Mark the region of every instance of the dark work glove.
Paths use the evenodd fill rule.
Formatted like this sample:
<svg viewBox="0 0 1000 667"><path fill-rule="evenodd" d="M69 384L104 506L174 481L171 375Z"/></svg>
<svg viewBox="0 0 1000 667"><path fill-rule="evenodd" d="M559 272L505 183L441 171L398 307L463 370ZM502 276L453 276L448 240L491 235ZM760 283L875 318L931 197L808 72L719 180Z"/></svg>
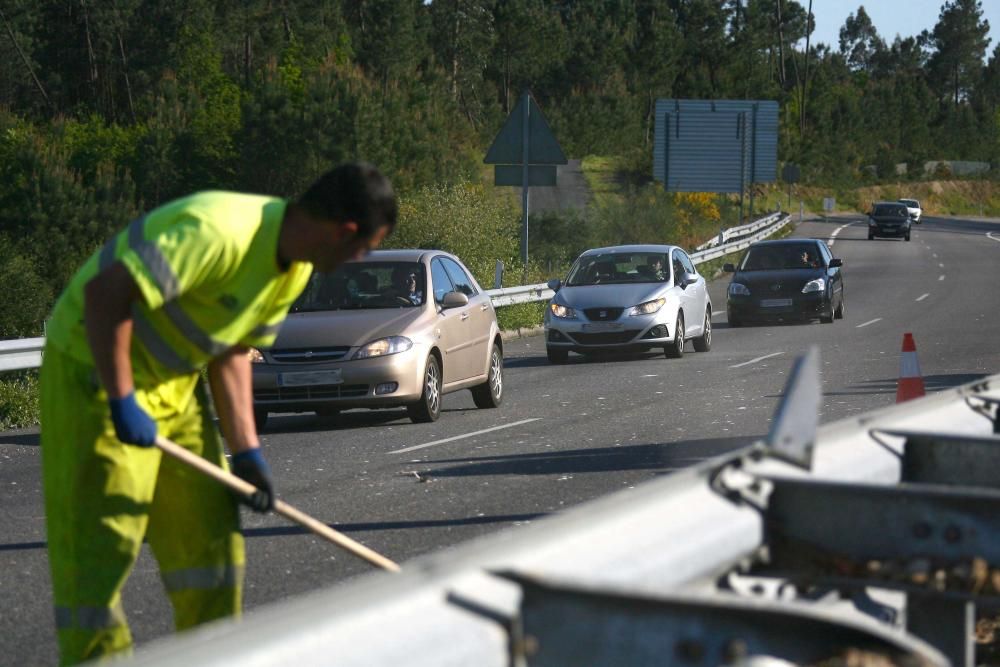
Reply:
<svg viewBox="0 0 1000 667"><path fill-rule="evenodd" d="M117 399L109 399L111 415L117 437L122 443L146 447L153 446L157 432L156 422L149 415L136 401L134 391L124 397Z"/></svg>
<svg viewBox="0 0 1000 667"><path fill-rule="evenodd" d="M240 495L240 501L246 504L255 511L263 513L273 509L274 501L271 473L259 447L251 449L232 455L232 469L234 474L245 481L255 486L258 490L248 497Z"/></svg>

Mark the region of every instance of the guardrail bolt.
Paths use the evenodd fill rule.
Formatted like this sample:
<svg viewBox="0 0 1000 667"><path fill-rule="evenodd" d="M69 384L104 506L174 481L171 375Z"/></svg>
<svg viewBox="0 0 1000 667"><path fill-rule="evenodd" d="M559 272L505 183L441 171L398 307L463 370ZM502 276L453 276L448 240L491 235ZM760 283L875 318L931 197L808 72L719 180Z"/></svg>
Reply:
<svg viewBox="0 0 1000 667"><path fill-rule="evenodd" d="M955 544L961 541L962 537L962 530L957 526L952 524L946 527L943 534L945 541L950 544Z"/></svg>
<svg viewBox="0 0 1000 667"><path fill-rule="evenodd" d="M675 647L675 656L682 661L692 663L697 663L701 662L705 654L705 648L701 643L695 640L685 639L678 642Z"/></svg>
<svg viewBox="0 0 1000 667"><path fill-rule="evenodd" d="M932 534L932 526L927 522L922 521L917 523L913 527L913 534L916 539L927 539Z"/></svg>

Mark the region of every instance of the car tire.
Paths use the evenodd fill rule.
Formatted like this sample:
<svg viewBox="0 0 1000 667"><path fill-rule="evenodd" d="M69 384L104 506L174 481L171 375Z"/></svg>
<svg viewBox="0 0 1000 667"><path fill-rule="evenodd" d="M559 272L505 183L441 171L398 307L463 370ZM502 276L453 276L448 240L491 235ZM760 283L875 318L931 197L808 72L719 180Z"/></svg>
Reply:
<svg viewBox="0 0 1000 667"><path fill-rule="evenodd" d="M696 352L707 352L711 349L712 335L711 310L709 306L706 310L702 336L693 339L693 345Z"/></svg>
<svg viewBox="0 0 1000 667"><path fill-rule="evenodd" d="M558 365L565 364L568 360L568 350L554 349L547 346L546 351L548 361L552 364Z"/></svg>
<svg viewBox="0 0 1000 667"><path fill-rule="evenodd" d="M838 308L834 312L834 319L844 319L846 312L846 301L843 292L841 298Z"/></svg>
<svg viewBox="0 0 1000 667"><path fill-rule="evenodd" d="M499 407L503 400L503 356L499 345L493 344L490 358L490 364L486 382L471 389L473 400L476 407L486 409Z"/></svg>
<svg viewBox="0 0 1000 667"><path fill-rule="evenodd" d="M256 430L259 432L263 430L267 424L269 414L266 410L258 409L253 409L253 416Z"/></svg>
<svg viewBox="0 0 1000 667"><path fill-rule="evenodd" d="M906 242L908 242L911 240L911 236L909 232L907 234L906 232L905 238L904 236Z"/></svg>
<svg viewBox="0 0 1000 667"><path fill-rule="evenodd" d="M684 348L686 341L684 331L684 321L683 314L679 314L675 326L674 342L664 348L664 353L667 358L682 358L684 354Z"/></svg>
<svg viewBox="0 0 1000 667"><path fill-rule="evenodd" d="M867 237L869 241L870 240L874 240L875 236L872 232L869 232Z"/></svg>
<svg viewBox="0 0 1000 667"><path fill-rule="evenodd" d="M435 355L431 354L427 359L423 379L423 387L421 396L419 400L407 406L407 413L413 423L427 423L436 421L440 417L442 393L441 395L442 377L440 363Z"/></svg>
<svg viewBox="0 0 1000 667"><path fill-rule="evenodd" d="M727 312L727 321L730 328L738 328L743 326L743 322L739 317L735 316L730 312Z"/></svg>

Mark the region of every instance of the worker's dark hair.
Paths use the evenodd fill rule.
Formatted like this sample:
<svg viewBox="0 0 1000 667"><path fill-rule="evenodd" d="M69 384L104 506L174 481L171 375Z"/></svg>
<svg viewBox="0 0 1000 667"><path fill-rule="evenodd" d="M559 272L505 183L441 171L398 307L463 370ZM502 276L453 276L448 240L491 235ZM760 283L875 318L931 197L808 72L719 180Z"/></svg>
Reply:
<svg viewBox="0 0 1000 667"><path fill-rule="evenodd" d="M372 165L364 162L342 164L325 173L306 191L296 203L314 217L339 223L354 220L358 225L358 236L365 238L371 236L379 227L388 226L391 233L397 220L397 203L395 193L389 180Z"/></svg>

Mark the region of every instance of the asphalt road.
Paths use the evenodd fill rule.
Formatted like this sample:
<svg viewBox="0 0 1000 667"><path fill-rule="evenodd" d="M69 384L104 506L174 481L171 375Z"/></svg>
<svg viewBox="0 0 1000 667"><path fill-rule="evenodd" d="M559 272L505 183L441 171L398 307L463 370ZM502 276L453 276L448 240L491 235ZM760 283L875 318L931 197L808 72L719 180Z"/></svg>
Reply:
<svg viewBox="0 0 1000 667"><path fill-rule="evenodd" d="M307 415L273 416L263 439L281 497L398 562L485 534L524 524L592 498L623 489L747 443L765 434L795 356L814 343L820 347L824 392L823 423L893 403L903 332L913 332L927 389L936 391L1000 372L1000 291L996 287L1000 264L1000 222L929 218L914 230L912 241L866 239L866 226L856 217L801 223L794 235L829 239L835 256L843 258L848 315L835 323L728 328L725 316L725 276L711 284L715 315L713 350L670 361L659 354L594 360L572 355L567 366L548 365L541 336L506 343L506 401L499 410L476 410L467 391L445 397L442 419L432 424L412 425L401 411L349 412L334 420ZM0 436L0 665L48 665L56 662L40 481L40 452L35 434ZM369 571L371 567L278 518L244 514L248 549L246 609L321 588ZM171 616L153 558L145 549L124 591L124 604L138 645L171 632Z"/></svg>

